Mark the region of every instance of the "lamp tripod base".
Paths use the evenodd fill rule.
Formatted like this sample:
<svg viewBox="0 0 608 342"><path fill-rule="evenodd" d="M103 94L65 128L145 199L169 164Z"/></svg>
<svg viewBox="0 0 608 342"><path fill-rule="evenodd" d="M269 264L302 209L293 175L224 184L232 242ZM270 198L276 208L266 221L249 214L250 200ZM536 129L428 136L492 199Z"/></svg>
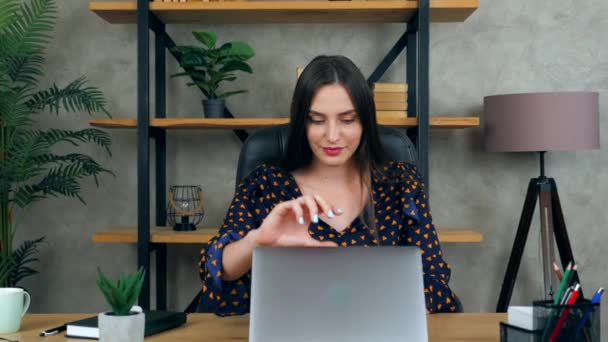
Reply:
<svg viewBox="0 0 608 342"><path fill-rule="evenodd" d="M540 198L542 251L543 257L543 270L545 286L545 296L552 295L550 292L552 288L551 284L553 255L553 236L557 245L561 263L564 269L569 262L574 262L573 254L567 233L556 185L554 179L541 176L530 180L519 224L505 276L503 282L497 306L496 312L506 312L511 298L516 279L535 208L537 199ZM574 272L573 281L579 283L578 274Z"/></svg>

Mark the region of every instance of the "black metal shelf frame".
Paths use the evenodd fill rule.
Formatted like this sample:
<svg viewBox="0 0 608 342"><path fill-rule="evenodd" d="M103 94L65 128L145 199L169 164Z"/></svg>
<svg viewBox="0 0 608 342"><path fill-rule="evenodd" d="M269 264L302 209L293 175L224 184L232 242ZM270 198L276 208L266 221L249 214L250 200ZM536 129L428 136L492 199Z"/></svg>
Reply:
<svg viewBox="0 0 608 342"><path fill-rule="evenodd" d="M165 243L150 243L150 140L154 138L155 158L155 196L156 200L155 215L155 225L166 226L166 130L150 128L150 77L149 34L151 29L155 35L155 118L166 118L166 48L179 61L180 55L169 50L176 45L166 31L165 24L149 10L149 0L137 0L137 169L138 180L137 189L137 235L138 267L142 266L147 270L138 304L147 311L151 307L150 268L150 254L155 251L156 265L156 310L167 310L167 247ZM430 127L429 112L429 43L430 9L429 0L419 0L419 7L417 12L407 24L404 33L397 41L367 80L370 85L378 81L403 50L407 53L406 79L408 86L408 116L418 116L418 126L408 129L408 135L417 147L418 155L418 168L427 186L429 185L429 131ZM233 130L242 142L247 138L247 132L240 130ZM227 108L226 116L234 117Z"/></svg>

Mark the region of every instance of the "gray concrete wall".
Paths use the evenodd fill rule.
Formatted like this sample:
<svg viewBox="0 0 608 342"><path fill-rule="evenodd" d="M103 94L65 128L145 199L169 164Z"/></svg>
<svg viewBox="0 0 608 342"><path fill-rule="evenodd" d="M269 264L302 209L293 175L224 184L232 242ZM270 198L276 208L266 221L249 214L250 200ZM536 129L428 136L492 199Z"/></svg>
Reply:
<svg viewBox="0 0 608 342"><path fill-rule="evenodd" d="M456 116L481 115L483 96L501 93L552 90L592 90L600 92L602 146L606 147L608 118L604 105L608 99L608 3L604 0L575 1L569 0L486 0L466 22L431 25L431 111L433 115ZM481 128L431 133L431 200L436 225L473 228L485 234L481 244L443 244L444 253L453 270L451 285L460 296L468 313L494 311L529 179L538 175L538 158L533 154L493 154L482 151ZM51 199L35 205L18 233L18 239L47 235L48 244L41 248L40 274L23 282L32 294L32 312L97 312L106 308L94 279L97 265L111 275L135 269L136 253L133 245L91 243L94 231L116 225L134 225L136 221L136 135L134 131L112 130L114 156L107 158L96 149L88 150L116 173L116 177L102 177L100 189L91 182L83 184L87 207L72 199ZM250 93L229 98L228 105L239 117L287 115L296 66L304 66L315 54L347 54L368 76L404 28L399 25L229 25L212 27L201 25L171 25L167 28L177 43L192 42L191 29L213 29L222 40L243 40L250 43L258 53L251 63L255 73L239 77L239 83ZM54 43L49 48L44 86L56 81L61 86L84 74L107 95L109 110L117 117L136 116L136 25L110 25L88 10L86 1L61 1ZM580 273L586 293L608 284L605 256L608 242L606 201L608 155L604 150L548 153L546 172L557 180L574 253L580 264ZM205 226L219 226L231 197L240 142L230 131L169 131L167 184L201 184L206 196ZM199 246L169 245L169 309L183 310L198 288L197 262ZM541 295L538 222L535 216L512 304L525 304ZM200 116L202 111L199 91L185 86L185 79L171 79L167 84L169 116ZM42 115L42 126L73 128L87 127L87 117L80 114ZM405 61L403 56L388 72L383 81L405 81ZM168 72L180 70L169 57ZM603 330L608 330L604 313Z"/></svg>

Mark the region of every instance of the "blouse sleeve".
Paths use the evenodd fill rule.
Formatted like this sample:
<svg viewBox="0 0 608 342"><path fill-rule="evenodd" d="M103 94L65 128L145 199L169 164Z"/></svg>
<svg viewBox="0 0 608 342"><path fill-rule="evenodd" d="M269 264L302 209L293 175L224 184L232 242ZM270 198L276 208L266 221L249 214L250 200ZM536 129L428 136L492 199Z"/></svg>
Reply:
<svg viewBox="0 0 608 342"><path fill-rule="evenodd" d="M455 297L448 284L451 273L450 266L443 260L442 253L436 230L432 222L432 217L424 184L416 173L415 167L411 167L409 171L410 175L402 188L403 211L409 228L406 233L407 245L417 245L421 250L423 269L424 290L427 310L431 313L442 312L453 312L457 309Z"/></svg>
<svg viewBox="0 0 608 342"><path fill-rule="evenodd" d="M256 185L254 177L240 184L230 205L223 224L219 231L200 252L199 272L202 283L202 292L197 312L212 312L220 316L241 315L249 312L251 271L249 271L240 278L233 281L222 280L222 262L223 250L228 244L241 239L251 230L258 227L256 216L257 203L253 191Z"/></svg>

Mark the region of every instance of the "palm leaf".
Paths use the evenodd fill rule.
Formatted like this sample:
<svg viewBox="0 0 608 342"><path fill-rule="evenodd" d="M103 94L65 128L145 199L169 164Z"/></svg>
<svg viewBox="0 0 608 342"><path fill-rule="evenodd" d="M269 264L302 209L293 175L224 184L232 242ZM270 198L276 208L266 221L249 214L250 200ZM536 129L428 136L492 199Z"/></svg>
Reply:
<svg viewBox="0 0 608 342"><path fill-rule="evenodd" d="M47 198L39 189L34 187L30 185L23 185L16 190L11 201L21 208L24 208L30 204L37 201Z"/></svg>
<svg viewBox="0 0 608 342"><path fill-rule="evenodd" d="M3 163L3 168L6 172L5 176L14 182L24 182L38 175L43 171L42 167L36 164L34 158L39 155L47 153L49 145L43 138L39 132L30 130L20 130L14 138L13 142L8 151L8 157L11 163Z"/></svg>
<svg viewBox="0 0 608 342"><path fill-rule="evenodd" d="M57 155L49 152L49 148L53 145L62 142L66 142L76 146L84 142L91 142L101 146L110 154L111 139L107 133L96 129L91 128L78 131L73 131L54 129L47 131L24 131L18 136L11 152L11 163L5 164L1 171L0 188L7 192L11 185L17 185L12 194L12 201L22 208L32 203L43 199L49 196L63 195L77 198L84 203L80 193L79 180L86 177L92 176L97 186L99 186L98 174L107 173L116 176L113 172L103 167L89 156L83 154L73 153L65 155ZM37 176L42 175L45 171L47 173L38 184L25 183Z"/></svg>
<svg viewBox="0 0 608 342"><path fill-rule="evenodd" d="M49 153L35 157L34 161L37 165L44 166L48 164L58 164L62 165L71 164L77 164L81 166L85 173L93 176L97 187L99 185L97 175L101 173L108 173L114 176L116 175L110 170L103 167L88 155L73 153L65 155L57 155Z"/></svg>
<svg viewBox="0 0 608 342"><path fill-rule="evenodd" d="M20 247L13 252L12 257L14 267L12 270L10 278L11 286L17 285L19 281L25 277L33 275L39 272L27 266L28 265L39 260L33 256L38 253L37 246L44 241L45 237L42 237L37 239L24 241Z"/></svg>
<svg viewBox="0 0 608 342"><path fill-rule="evenodd" d="M24 1L21 5L15 20L3 31L3 36L13 47L18 56L26 56L32 54L36 54L43 50L51 38L50 33L54 27L57 11L54 0L32 0L30 5Z"/></svg>
<svg viewBox="0 0 608 342"><path fill-rule="evenodd" d="M27 105L34 110L42 111L48 106L50 110L58 114L60 108L73 112L80 111L85 111L89 114L100 112L104 113L111 118L110 113L105 109L106 101L101 91L94 87L89 86L85 86L87 81L83 76L67 85L64 89L60 89L54 84L51 88L39 92L33 95L30 101L27 102Z"/></svg>
<svg viewBox="0 0 608 342"><path fill-rule="evenodd" d="M51 164L62 165L68 169L72 166L77 169L80 168L82 171L81 176L77 178L92 176L95 181L95 185L99 187L99 181L98 176L102 173L107 173L116 176L113 172L103 167L90 157L86 155L77 153L73 153L66 155L57 155L48 153L34 158L34 162L38 165L43 168ZM58 190L56 191L50 191L50 189L45 189L38 185L31 185L27 184L19 187L13 192L12 201L20 207L24 208L31 203L44 199L48 195L52 195L56 192L62 193ZM57 189L56 185L53 189Z"/></svg>
<svg viewBox="0 0 608 342"><path fill-rule="evenodd" d="M80 141L81 143L89 142L93 143L103 148L107 154L111 156L111 137L107 132L94 128L88 128L77 131L57 129L51 129L47 131L41 132L42 139L44 139L50 147L58 143L65 142L72 144L74 146L78 146Z"/></svg>
<svg viewBox="0 0 608 342"><path fill-rule="evenodd" d="M15 0L0 0L0 86L5 86L7 82L5 76L8 72L8 64L11 56L18 54L13 37L8 35L6 31L8 27L14 25L18 18L19 3Z"/></svg>
<svg viewBox="0 0 608 342"><path fill-rule="evenodd" d="M80 195L81 188L78 181L83 178L92 175L90 171L77 164L71 164L67 165L62 165L49 169L47 174L37 184L20 186L15 190L12 201L20 207L25 207L33 202L46 198L50 196L57 197L61 195L68 197L76 198L84 204L86 203Z"/></svg>
<svg viewBox="0 0 608 342"><path fill-rule="evenodd" d="M39 183L34 185L33 188L43 192L41 194L55 196L61 195L69 197L74 197L78 199L84 204L86 203L80 195L81 188L78 180L91 175L90 171L77 164L71 164L67 165L62 165L49 169L48 173Z"/></svg>
<svg viewBox="0 0 608 342"><path fill-rule="evenodd" d="M0 257L0 287L9 287L10 285L10 278L12 271L14 268L14 262L12 258L11 257L3 258L1 254Z"/></svg>
<svg viewBox="0 0 608 342"><path fill-rule="evenodd" d="M102 173L107 173L114 174L110 171L101 167L96 162L88 162L84 163L80 159L79 161L63 164L50 168L45 176L37 184L22 186L16 190L13 199L15 203L22 207L36 200L50 196L57 196L62 195L79 199L83 204L87 204L80 195L81 188L79 182L81 179L92 176L98 186L97 176Z"/></svg>
<svg viewBox="0 0 608 342"><path fill-rule="evenodd" d="M45 60L42 55L38 55L34 54L34 55L25 56L13 58L9 63L8 73L13 83L21 83L27 86L35 86L38 82L38 78L43 75L42 66Z"/></svg>
<svg viewBox="0 0 608 342"><path fill-rule="evenodd" d="M15 128L29 126L34 122L31 117L32 111L22 102L28 95L26 88L15 88L13 89L4 91L0 90L0 119L5 127L10 128Z"/></svg>
<svg viewBox="0 0 608 342"><path fill-rule="evenodd" d="M16 19L16 14L19 7L19 2L15 0L0 0L0 36L4 30L9 26L13 24Z"/></svg>

